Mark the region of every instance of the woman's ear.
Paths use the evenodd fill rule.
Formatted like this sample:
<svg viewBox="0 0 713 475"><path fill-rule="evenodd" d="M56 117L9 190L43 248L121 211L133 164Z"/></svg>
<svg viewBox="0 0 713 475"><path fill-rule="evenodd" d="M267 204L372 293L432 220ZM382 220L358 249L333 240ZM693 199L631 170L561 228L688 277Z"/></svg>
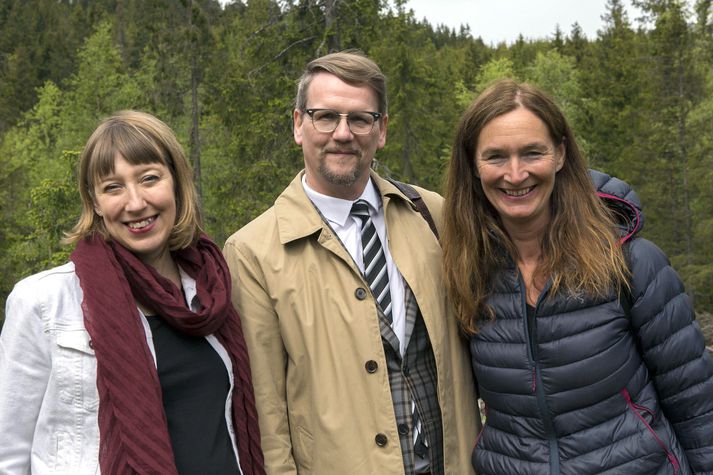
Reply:
<svg viewBox="0 0 713 475"><path fill-rule="evenodd" d="M562 168L564 164L566 155L566 139L563 137L559 145L555 149L556 171L559 172Z"/></svg>

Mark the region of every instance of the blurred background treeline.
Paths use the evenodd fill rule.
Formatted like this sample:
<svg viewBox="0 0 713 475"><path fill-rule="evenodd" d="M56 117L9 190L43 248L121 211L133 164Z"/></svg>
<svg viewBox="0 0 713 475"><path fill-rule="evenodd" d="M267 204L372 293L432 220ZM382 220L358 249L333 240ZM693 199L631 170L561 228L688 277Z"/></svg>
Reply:
<svg viewBox="0 0 713 475"><path fill-rule="evenodd" d="M292 143L291 114L296 79L309 59L344 48L359 48L379 63L388 78L390 125L386 148L377 155L379 172L439 191L456 121L467 104L491 81L505 75L537 83L556 97L571 121L592 166L630 182L642 197L646 219L644 235L664 249L685 281L703 325L707 325L713 307L713 0L633 0L643 17L629 18L622 0L609 0L596 37L587 38L577 24L538 40L520 38L511 44L489 45L466 26L457 30L416 19L406 0L261 0L222 2L215 0L0 0L0 310L17 279L65 261L70 251L59 244L62 233L72 227L80 209L74 167L81 148L100 119L119 109L133 108L155 113L176 131L193 164L202 199L207 232L221 244L233 232L266 209L302 166L301 151Z"/></svg>

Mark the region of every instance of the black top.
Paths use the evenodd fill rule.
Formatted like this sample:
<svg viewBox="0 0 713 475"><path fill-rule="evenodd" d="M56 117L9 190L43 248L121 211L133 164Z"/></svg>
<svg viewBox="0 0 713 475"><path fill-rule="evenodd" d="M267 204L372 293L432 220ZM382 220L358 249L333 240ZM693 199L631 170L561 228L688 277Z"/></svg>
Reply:
<svg viewBox="0 0 713 475"><path fill-rule="evenodd" d="M529 304L526 304L527 321L528 331L529 338L532 351L533 351L536 344L536 339L534 334L535 324L535 307Z"/></svg>
<svg viewBox="0 0 713 475"><path fill-rule="evenodd" d="M226 403L230 386L227 370L221 358L206 338L186 335L175 329L159 316L151 316L147 318L152 331L159 379L163 396L163 404L168 424L168 429L179 474L234 474L239 472L226 423Z"/></svg>

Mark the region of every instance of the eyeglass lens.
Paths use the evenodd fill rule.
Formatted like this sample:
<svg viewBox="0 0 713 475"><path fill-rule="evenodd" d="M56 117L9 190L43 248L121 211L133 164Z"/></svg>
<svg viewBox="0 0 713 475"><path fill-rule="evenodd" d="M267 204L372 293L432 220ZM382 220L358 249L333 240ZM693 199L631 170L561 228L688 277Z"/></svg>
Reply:
<svg viewBox="0 0 713 475"><path fill-rule="evenodd" d="M332 110L315 110L312 115L312 120L315 127L318 131L325 133L331 133L338 127L342 114ZM361 135L370 133L374 125L375 119L371 114L364 112L349 112L346 117L349 128L352 133Z"/></svg>

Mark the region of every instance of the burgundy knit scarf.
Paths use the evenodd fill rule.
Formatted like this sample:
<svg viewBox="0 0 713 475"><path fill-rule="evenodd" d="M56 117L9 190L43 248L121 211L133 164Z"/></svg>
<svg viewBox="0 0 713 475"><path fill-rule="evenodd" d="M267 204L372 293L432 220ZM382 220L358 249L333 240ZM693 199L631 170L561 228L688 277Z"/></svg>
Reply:
<svg viewBox="0 0 713 475"><path fill-rule="evenodd" d="M171 253L172 257L182 269L196 281L198 298L203 307L195 314L187 308L181 290L121 245L106 241L96 234L80 241L71 256L83 293L82 306L85 326L90 336L97 362L97 385L99 397L98 421L100 434L99 462L102 474L177 474L162 401L162 395L157 373L137 307L136 300L166 319L169 324L187 334L198 336L214 334L230 355L234 376L232 403L233 420L241 468L245 475L265 474L248 356L239 318L230 301L230 275L221 253L215 244L203 235L194 246Z"/></svg>

